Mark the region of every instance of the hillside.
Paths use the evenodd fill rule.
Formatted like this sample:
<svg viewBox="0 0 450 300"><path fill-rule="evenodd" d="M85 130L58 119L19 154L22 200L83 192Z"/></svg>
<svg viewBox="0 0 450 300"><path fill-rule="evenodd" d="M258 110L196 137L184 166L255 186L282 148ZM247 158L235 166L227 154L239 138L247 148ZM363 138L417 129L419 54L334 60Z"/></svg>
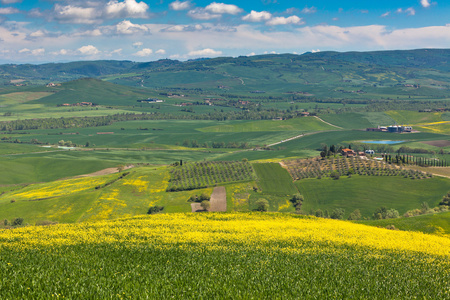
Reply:
<svg viewBox="0 0 450 300"><path fill-rule="evenodd" d="M424 49L419 50L364 52L347 52L343 53L331 52L307 53L300 55L293 54L245 56L235 58L227 57L183 62L172 60L165 60L143 63L124 61L100 61L61 63L38 65L0 65L0 73L4 86L16 82L27 85L32 84L43 84L51 81L62 82L85 77L102 78L112 82L136 87L159 88L168 88L178 90L202 90L211 92L253 96L270 96L288 93L293 97L304 99L332 98L337 99L394 99L394 95L402 99L443 99L447 97L446 91L450 84L449 67L446 63L450 57L450 49ZM255 91L265 93L262 95L251 95Z"/></svg>
<svg viewBox="0 0 450 300"><path fill-rule="evenodd" d="M312 298L320 295L325 298L371 298L375 295L380 298L448 298L450 240L444 237L382 229L347 222L277 214L217 214L168 214L90 223L21 228L13 230L0 230L0 248L2 259L0 266L2 272L1 293L4 298L44 298L50 295L67 298L112 298L116 297L181 298L231 298L235 299L260 298Z"/></svg>

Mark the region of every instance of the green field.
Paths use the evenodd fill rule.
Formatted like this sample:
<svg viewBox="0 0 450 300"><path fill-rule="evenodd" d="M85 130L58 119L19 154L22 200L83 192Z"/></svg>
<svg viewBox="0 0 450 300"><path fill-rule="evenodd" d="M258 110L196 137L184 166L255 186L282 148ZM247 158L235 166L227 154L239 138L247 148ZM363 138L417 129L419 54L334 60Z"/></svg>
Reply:
<svg viewBox="0 0 450 300"><path fill-rule="evenodd" d="M335 128L324 123L315 118L305 117L299 118L278 121L278 120L246 122L228 125L218 125L209 127L205 127L198 130L205 132L213 132L217 133L230 132L247 132L270 131L290 131L305 132L320 131L331 130L335 129Z"/></svg>
<svg viewBox="0 0 450 300"><path fill-rule="evenodd" d="M376 220L364 221L357 221L360 223L372 226L385 227L390 225L394 225L397 229L407 231L416 231L431 234L445 235L450 236L450 212L441 212L443 213L429 214L412 217L393 219Z"/></svg>
<svg viewBox="0 0 450 300"><path fill-rule="evenodd" d="M363 217L371 217L377 208L384 206L398 210L400 214L404 214L408 210L420 208L423 202L427 202L431 208L437 206L449 189L450 183L450 179L435 177L430 179L416 180L393 176L389 177L375 176L355 176L348 178L344 176L337 180L330 179L326 178L322 179L306 179L294 182L305 199L302 208L305 212L318 209L331 211L336 208L341 208L345 209L346 217L355 209L359 209Z"/></svg>
<svg viewBox="0 0 450 300"><path fill-rule="evenodd" d="M389 111L385 113L397 122L397 124L406 125L414 125L431 123L443 121L442 118L442 113L437 112L435 113L424 113L412 111Z"/></svg>
<svg viewBox="0 0 450 300"><path fill-rule="evenodd" d="M288 172L277 163L256 163L252 165L258 177L258 183L263 193L272 194L288 195L292 195L298 193L297 189L293 183L291 178Z"/></svg>

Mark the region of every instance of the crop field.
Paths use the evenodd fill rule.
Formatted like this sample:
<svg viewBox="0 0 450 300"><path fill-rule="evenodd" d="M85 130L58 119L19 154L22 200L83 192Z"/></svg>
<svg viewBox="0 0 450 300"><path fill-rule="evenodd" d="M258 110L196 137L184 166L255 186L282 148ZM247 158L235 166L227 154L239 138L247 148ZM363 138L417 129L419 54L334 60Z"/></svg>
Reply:
<svg viewBox="0 0 450 300"><path fill-rule="evenodd" d="M264 193L275 194L290 195L298 193L298 191L294 184L293 185L292 179L287 171L281 167L279 163L256 163L252 165L257 175L258 179L258 184L263 192Z"/></svg>
<svg viewBox="0 0 450 300"><path fill-rule="evenodd" d="M450 265L449 254L450 242L448 238L412 232L393 231L347 222L289 215L249 213L215 214L166 214L108 221L24 228L12 230L0 230L0 268L2 275L0 286L3 298L31 299L51 297L66 298L131 298L137 296L145 298L310 298L320 295L325 298L371 298L375 296L388 299L415 297L446 299L449 295Z"/></svg>
<svg viewBox="0 0 450 300"><path fill-rule="evenodd" d="M318 209L331 211L336 208L341 208L345 210L345 218L356 209L360 210L363 217L371 218L376 209L382 206L395 209L402 215L409 210L420 208L423 202L427 202L430 207L436 207L444 195L448 192L450 184L450 180L446 178L436 177L424 180L414 180L397 176L365 176L355 175L350 178L342 177L338 180L326 178L318 179L306 179L294 182L305 199L303 203L302 210L306 212L314 211Z"/></svg>
<svg viewBox="0 0 450 300"><path fill-rule="evenodd" d="M316 118L310 117L304 117L302 118L298 118L286 120L253 121L251 122L243 122L235 124L225 125L219 125L208 127L201 128L200 131L205 132L244 132L267 131L291 131L306 132L317 131L334 130L335 128L320 121Z"/></svg>
<svg viewBox="0 0 450 300"><path fill-rule="evenodd" d="M375 161L367 159L356 158L352 157L348 158L338 156L337 158L323 159L324 160L318 158L314 159L300 160L302 159L282 161L282 162L291 175L294 180L298 180L308 178L319 178L323 176L330 177L335 174L340 176L345 175L350 175L354 174L370 176L401 176L405 178L418 179L424 179L432 177L431 173L427 173L420 171L407 169L391 164L386 163L382 161Z"/></svg>
<svg viewBox="0 0 450 300"><path fill-rule="evenodd" d="M409 231L416 231L425 233L429 234L433 234L450 237L450 212L442 212L440 213L428 214L405 218L391 219L378 220L374 220L356 221L359 223L372 226L385 227L389 225L393 225L400 230Z"/></svg>
<svg viewBox="0 0 450 300"><path fill-rule="evenodd" d="M86 158L86 153L79 153L79 156L74 156L68 151L45 152L43 153L32 153L20 155L8 155L0 156L0 165L6 170L14 170L14 172L4 172L0 173L0 185L11 184L33 183L38 182L47 182L73 176L91 173L107 168L117 166L123 162L104 160L93 157Z"/></svg>
<svg viewBox="0 0 450 300"><path fill-rule="evenodd" d="M225 183L245 181L251 181L255 179L254 172L250 163L241 161L217 162L200 162L184 164L181 166L177 166L170 170L171 175L170 179L170 183L167 189L169 191L177 191L199 189L213 186Z"/></svg>
<svg viewBox="0 0 450 300"><path fill-rule="evenodd" d="M388 111L385 113L397 122L397 124L412 125L419 124L423 125L429 123L439 122L442 121L442 113L438 112L434 113L424 113L412 111Z"/></svg>

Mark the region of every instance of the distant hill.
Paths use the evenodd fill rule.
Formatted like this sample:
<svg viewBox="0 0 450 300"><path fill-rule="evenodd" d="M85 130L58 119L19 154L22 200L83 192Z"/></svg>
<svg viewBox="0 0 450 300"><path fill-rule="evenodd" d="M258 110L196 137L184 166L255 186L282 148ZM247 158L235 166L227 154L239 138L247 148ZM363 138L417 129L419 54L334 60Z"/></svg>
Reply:
<svg viewBox="0 0 450 300"><path fill-rule="evenodd" d="M360 98L364 94L380 94L380 87L385 88L381 94L425 97L435 99L447 98L450 85L450 49L422 49L414 50L363 52L332 52L306 53L301 55L283 54L215 58L182 62L168 59L142 63L127 61L86 61L37 65L0 65L0 85L31 85L52 82L64 82L89 77L101 79L123 85L150 88L201 89L218 93L247 94L255 92L271 95L282 93L313 96L321 98Z"/></svg>

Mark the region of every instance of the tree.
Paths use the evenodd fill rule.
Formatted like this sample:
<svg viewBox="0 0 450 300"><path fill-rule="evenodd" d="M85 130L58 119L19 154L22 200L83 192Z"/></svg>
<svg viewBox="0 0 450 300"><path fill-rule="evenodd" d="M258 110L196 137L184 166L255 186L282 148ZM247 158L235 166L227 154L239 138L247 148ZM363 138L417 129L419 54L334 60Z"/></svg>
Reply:
<svg viewBox="0 0 450 300"><path fill-rule="evenodd" d="M332 212L330 216L331 219L338 219L342 220L344 216L345 212L345 210L341 208L335 208Z"/></svg>
<svg viewBox="0 0 450 300"><path fill-rule="evenodd" d="M259 198L255 203L256 208L253 210L258 211L264 212L268 210L269 206L269 204L267 200L263 198Z"/></svg>
<svg viewBox="0 0 450 300"><path fill-rule="evenodd" d="M206 200L203 200L200 205L202 205L200 206L204 209L202 210L208 211L210 208L210 201Z"/></svg>
<svg viewBox="0 0 450 300"><path fill-rule="evenodd" d="M444 196L442 200L439 204L440 205L450 206L450 192L448 193L446 193L448 194Z"/></svg>
<svg viewBox="0 0 450 300"><path fill-rule="evenodd" d="M359 209L354 210L350 215L349 214L348 220L357 220L361 219L361 213Z"/></svg>
<svg viewBox="0 0 450 300"><path fill-rule="evenodd" d="M422 213L425 213L430 209L428 204L427 202L423 202L421 206L421 209Z"/></svg>
<svg viewBox="0 0 450 300"><path fill-rule="evenodd" d="M155 214L160 212L165 208L162 206L151 206L148 211L147 214Z"/></svg>
<svg viewBox="0 0 450 300"><path fill-rule="evenodd" d="M386 218L387 208L384 206L381 207L376 209L374 213L373 214L373 218L377 220L380 219L384 219Z"/></svg>
<svg viewBox="0 0 450 300"><path fill-rule="evenodd" d="M208 194L204 193L202 193L198 198L199 201L203 201L207 200L208 201L210 200L210 196Z"/></svg>
<svg viewBox="0 0 450 300"><path fill-rule="evenodd" d="M399 218L399 212L397 210L393 209L389 209L386 213L386 219L390 219Z"/></svg>
<svg viewBox="0 0 450 300"><path fill-rule="evenodd" d="M23 223L24 219L19 217L17 218L15 218L12 223L13 226L18 226L23 225Z"/></svg>
<svg viewBox="0 0 450 300"><path fill-rule="evenodd" d="M294 206L296 211L300 211L301 209L302 204L304 199L302 195L300 194L294 194L290 200L290 201L293 205Z"/></svg>

